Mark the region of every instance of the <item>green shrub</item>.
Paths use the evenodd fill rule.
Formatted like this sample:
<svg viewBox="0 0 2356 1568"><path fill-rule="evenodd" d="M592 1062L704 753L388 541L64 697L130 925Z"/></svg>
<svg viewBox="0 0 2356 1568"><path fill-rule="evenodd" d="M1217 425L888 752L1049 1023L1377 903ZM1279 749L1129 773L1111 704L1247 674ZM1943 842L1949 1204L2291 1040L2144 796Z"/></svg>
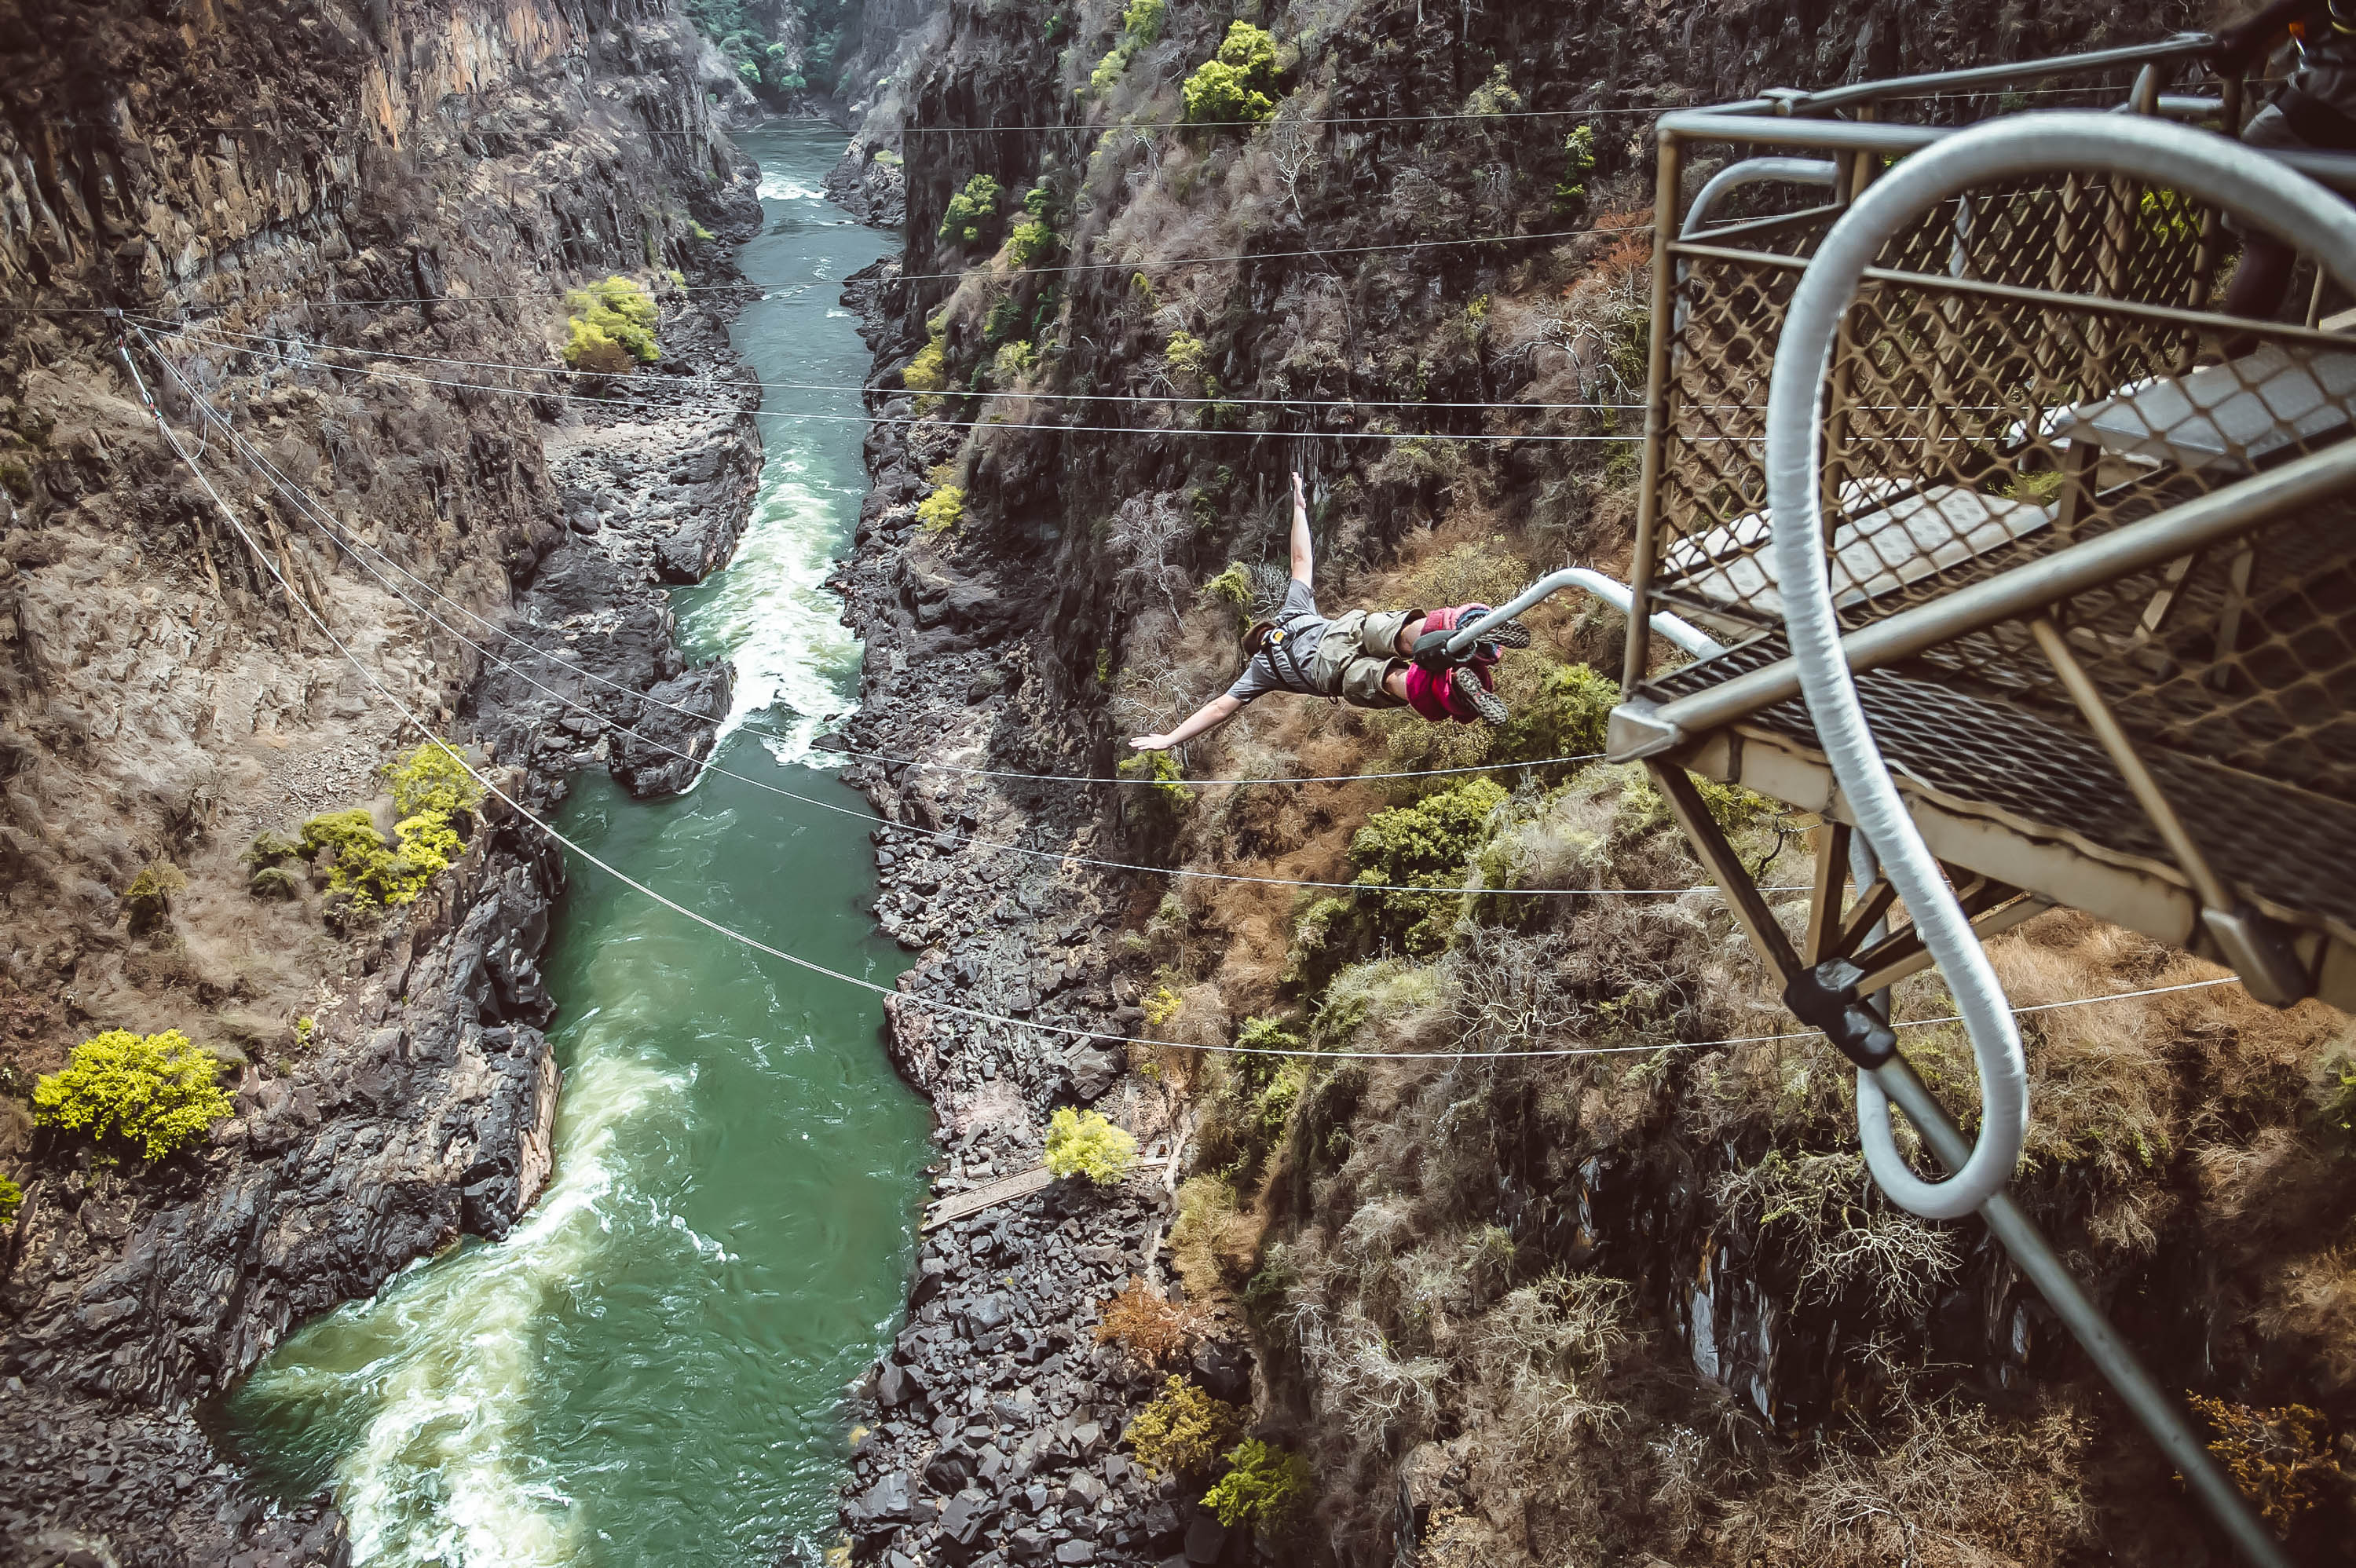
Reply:
<svg viewBox="0 0 2356 1568"><path fill-rule="evenodd" d="M1270 119L1275 110L1276 48L1271 33L1238 19L1233 22L1215 58L1196 69L1182 86L1187 121L1194 123L1254 122Z"/></svg>
<svg viewBox="0 0 2356 1568"><path fill-rule="evenodd" d="M946 357L945 319L937 317L927 322L928 340L902 370L903 387L920 394L916 400L916 412L920 418L928 413L941 401L938 396L949 384Z"/></svg>
<svg viewBox="0 0 2356 1568"><path fill-rule="evenodd" d="M1584 209L1588 199L1587 180L1595 162L1595 134L1591 127L1580 124L1568 133L1564 145L1565 160L1564 170L1553 192L1553 210L1558 216L1573 215Z"/></svg>
<svg viewBox="0 0 2356 1568"><path fill-rule="evenodd" d="M388 764L380 770L391 794L397 816L412 816L424 813L438 813L445 816L474 810L485 797L486 790L458 757L454 749L436 741L422 745L406 758Z"/></svg>
<svg viewBox="0 0 2356 1568"><path fill-rule="evenodd" d="M394 843L389 845L366 810L356 808L314 817L304 825L301 843L305 855L330 854L326 869L330 894L343 895L351 910L400 906L415 901L424 891L433 875L447 868L464 846L445 812L429 809L404 817L396 824Z"/></svg>
<svg viewBox="0 0 2356 1568"><path fill-rule="evenodd" d="M1123 14L1122 41L1141 50L1160 39L1166 16L1166 0L1129 0Z"/></svg>
<svg viewBox="0 0 2356 1568"><path fill-rule="evenodd" d="M1697 774L1687 774L1705 808L1724 833L1732 837L1781 809L1773 802L1740 785L1725 784ZM1626 836L1673 821L1666 799L1655 785L1649 773L1640 768L1632 770L1633 776L1622 795L1614 824L1615 833Z"/></svg>
<svg viewBox="0 0 2356 1568"><path fill-rule="evenodd" d="M1065 1107L1054 1112L1045 1144L1045 1163L1050 1174L1057 1178L1084 1177L1099 1187L1115 1186L1126 1178L1136 1163L1137 1142L1130 1133L1109 1122L1101 1113Z"/></svg>
<svg viewBox="0 0 2356 1568"><path fill-rule="evenodd" d="M1514 716L1499 733L1488 759L1499 763L1524 762L1552 757L1592 756L1604 751L1610 714L1622 699L1618 684L1583 663L1557 667L1547 676L1535 694L1518 704Z"/></svg>
<svg viewBox="0 0 2356 1568"><path fill-rule="evenodd" d="M661 356L656 340L657 307L646 289L626 276L616 275L567 294L570 336L562 356L568 367L601 374L626 375L639 363L655 363Z"/></svg>
<svg viewBox="0 0 2356 1568"><path fill-rule="evenodd" d="M11 1223L19 1211L23 1197L22 1189L14 1179L0 1175L0 1226Z"/></svg>
<svg viewBox="0 0 2356 1568"><path fill-rule="evenodd" d="M1123 1432L1123 1440L1130 1445L1141 1467L1152 1475L1207 1470L1243 1433L1247 1414L1238 1406L1215 1399L1203 1389L1176 1376L1166 1377L1162 1393L1142 1409Z"/></svg>
<svg viewBox="0 0 2356 1568"><path fill-rule="evenodd" d="M1309 903L1297 920L1280 982L1313 993L1331 975L1341 960L1333 951L1339 930L1346 927L1353 906L1347 899L1324 895Z"/></svg>
<svg viewBox="0 0 2356 1568"><path fill-rule="evenodd" d="M921 530L930 536L948 531L961 520L965 492L961 486L943 485L918 503L916 513Z"/></svg>
<svg viewBox="0 0 2356 1568"><path fill-rule="evenodd" d="M1489 80L1474 88L1465 101L1463 112L1469 116L1492 117L1521 110L1525 104L1522 95L1511 86L1509 69L1505 62L1499 61L1494 67Z"/></svg>
<svg viewBox="0 0 2356 1568"><path fill-rule="evenodd" d="M201 1140L211 1125L232 1113L232 1098L217 1085L218 1062L176 1029L144 1038L118 1029L99 1035L76 1046L64 1070L37 1079L32 1098L35 1124L87 1132L101 1144L118 1139L134 1145L146 1159L158 1159Z"/></svg>
<svg viewBox="0 0 2356 1568"><path fill-rule="evenodd" d="M1145 1021L1149 1028L1161 1029L1180 1014L1183 1006L1183 997L1167 983L1159 985L1142 999L1141 1009Z"/></svg>
<svg viewBox="0 0 2356 1568"><path fill-rule="evenodd" d="M1151 781L1151 793L1177 807L1192 803L1194 792L1183 781L1178 763L1170 750L1136 752L1119 763L1117 770L1124 777Z"/></svg>
<svg viewBox="0 0 2356 1568"><path fill-rule="evenodd" d="M169 912L172 896L187 889L187 876L167 859L150 862L134 878L121 898L130 931L135 934L152 928Z"/></svg>
<svg viewBox="0 0 2356 1568"><path fill-rule="evenodd" d="M1006 250L1009 263L1015 268L1025 268L1052 258L1059 243L1051 226L1043 219L1032 217L1015 225L1009 234Z"/></svg>
<svg viewBox="0 0 2356 1568"><path fill-rule="evenodd" d="M1224 570L1205 581L1200 592L1204 598L1226 602L1236 612L1239 632L1250 624L1252 584L1249 570L1241 562L1230 562Z"/></svg>
<svg viewBox="0 0 2356 1568"><path fill-rule="evenodd" d="M1160 38L1166 15L1166 0L1130 0L1123 16L1122 28L1111 49L1091 72L1089 91L1101 97L1126 69L1136 55Z"/></svg>
<svg viewBox="0 0 2356 1568"><path fill-rule="evenodd" d="M1182 329L1173 334L1167 344L1165 357L1173 374L1199 381L1204 378L1208 350L1202 341Z"/></svg>
<svg viewBox="0 0 2356 1568"><path fill-rule="evenodd" d="M264 830L255 836L243 855L244 863L250 868L274 865L305 853L305 848L299 839L271 830Z"/></svg>
<svg viewBox="0 0 2356 1568"><path fill-rule="evenodd" d="M994 385L1001 389L1012 389L1038 367L1039 356L1029 341L1017 341L1002 345L993 361L991 377Z"/></svg>
<svg viewBox="0 0 2356 1568"><path fill-rule="evenodd" d="M249 891L256 897L273 900L294 900L300 893L300 879L294 871L284 866L273 864L257 868L250 877Z"/></svg>
<svg viewBox="0 0 2356 1568"><path fill-rule="evenodd" d="M1226 1456L1231 1468L1205 1495L1204 1502L1226 1527L1248 1526L1267 1535L1280 1534L1308 1491L1310 1477L1306 1462L1299 1454L1254 1439L1246 1439Z"/></svg>
<svg viewBox="0 0 2356 1568"><path fill-rule="evenodd" d="M976 174L968 180L962 191L951 195L937 232L940 240L969 247L980 244L996 225L998 203L1001 192L998 180L986 174Z"/></svg>
<svg viewBox="0 0 2356 1568"><path fill-rule="evenodd" d="M1508 798L1505 790L1487 778L1472 778L1413 804L1376 812L1354 837L1349 850L1361 884L1450 889L1461 885L1467 862L1483 839L1491 814ZM1373 900L1379 925L1387 934L1402 936L1409 952L1429 953L1444 946L1461 899L1386 891L1360 896Z"/></svg>

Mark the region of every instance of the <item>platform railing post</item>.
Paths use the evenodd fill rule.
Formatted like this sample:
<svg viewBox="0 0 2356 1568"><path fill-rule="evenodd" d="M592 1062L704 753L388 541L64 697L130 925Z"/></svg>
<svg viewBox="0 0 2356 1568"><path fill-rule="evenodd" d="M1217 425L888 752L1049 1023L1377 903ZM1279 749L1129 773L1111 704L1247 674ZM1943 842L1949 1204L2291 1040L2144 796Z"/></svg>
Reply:
<svg viewBox="0 0 2356 1568"><path fill-rule="evenodd" d="M1646 396L1639 504L1631 581L1635 612L1629 616L1622 689L1632 690L1647 677L1649 662L1649 603L1655 565L1667 432L1667 407L1676 277L1671 247L1677 236L1683 146L1673 133L1662 132L1658 144Z"/></svg>

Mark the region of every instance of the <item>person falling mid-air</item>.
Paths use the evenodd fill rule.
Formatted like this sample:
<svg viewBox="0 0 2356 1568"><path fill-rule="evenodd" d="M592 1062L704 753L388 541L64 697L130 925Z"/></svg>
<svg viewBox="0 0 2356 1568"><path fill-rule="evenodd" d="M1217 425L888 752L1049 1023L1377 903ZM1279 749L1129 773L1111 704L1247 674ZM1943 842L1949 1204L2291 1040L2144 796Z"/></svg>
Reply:
<svg viewBox="0 0 2356 1568"><path fill-rule="evenodd" d="M1510 713L1494 693L1493 669L1502 647L1527 647L1528 629L1510 620L1493 628L1459 661L1450 661L1438 646L1448 635L1490 610L1476 603L1438 611L1352 611L1329 620L1319 614L1312 593L1313 556L1303 484L1297 471L1292 475L1294 508L1290 537L1290 581L1275 619L1255 623L1244 635L1245 667L1234 684L1169 732L1134 737L1130 743L1138 751L1161 751L1178 746L1229 720L1251 701L1271 691L1289 691L1377 709L1407 706L1431 721L1504 723Z"/></svg>

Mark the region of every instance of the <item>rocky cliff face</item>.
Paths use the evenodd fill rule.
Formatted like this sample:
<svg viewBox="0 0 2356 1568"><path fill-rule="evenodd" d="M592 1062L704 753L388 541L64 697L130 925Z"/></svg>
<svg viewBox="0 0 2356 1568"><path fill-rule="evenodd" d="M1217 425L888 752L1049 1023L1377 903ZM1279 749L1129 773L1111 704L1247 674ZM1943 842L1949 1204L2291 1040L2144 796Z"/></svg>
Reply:
<svg viewBox="0 0 2356 1568"><path fill-rule="evenodd" d="M1590 665L1618 669L1610 619L1560 610L1506 675L1524 724L1487 737L1269 699L1186 759L1186 779L1088 787L986 773L1108 776L1127 734L1167 727L1231 678L1237 619L1281 581L1284 471L1310 476L1324 603L1495 602L1547 566L1625 562L1633 478L1615 407L1641 389L1652 114L1665 107L2130 41L2203 19L1987 5L1496 8L1300 4L1212 13L1100 4L1049 14L951 3L898 77L905 122L969 129L902 138L907 254L874 288L880 416L857 554L843 580L870 652L857 745L860 776L888 816L879 917L921 955L903 988L1024 1019L1215 1050L1248 1039L1404 1051L1513 1038L1622 1049L1783 1029L1724 913L1708 900L1486 900L1476 908L1125 873L1061 856L1309 882L1462 878L1494 860L1526 886L1680 887L1697 879L1653 799L1607 770L1529 770L1531 759L1593 751ZM942 1402L938 1371L1033 1386L962 1302L1004 1288L996 1246L1060 1222L1045 1209L950 1229L927 1254L915 1331L877 1372L878 1427L846 1517L864 1553L951 1560L1396 1562L1890 1561L1935 1537L1961 1561L2063 1562L2104 1548L2190 1563L2213 1551L2138 1431L2116 1416L2045 1311L1976 1229L1919 1226L1876 1205L1856 1168L1835 1072L1773 1047L1553 1065L1207 1063L1192 1051L1132 1051L1152 1076L1085 1090L1188 1157L1169 1256L1213 1343L1250 1338L1258 1429L1315 1459L1314 1499L1281 1542L1198 1523L1203 1476L1126 1491L1102 1461L1042 1437L1016 1469L931 1458L1014 1452L1054 1422ZM2346 1284L2344 1227L2246 1233L2250 1214L2334 1212L2336 1136L2318 1133L2342 1020L2194 997L2054 1018L2033 1054L2044 1151L2023 1191L2168 1381L2214 1399L2219 1440L2322 1477L2298 1502L2251 1468L2278 1520L2319 1552L2344 1535L2348 1363L2329 1348ZM952 1188L1033 1159L1047 1109L1083 1091L1072 1044L900 1005L895 1044L950 1124ZM2008 984L2040 1001L2190 977L2201 971L2147 944L2056 915L1998 945ZM1312 126L1181 131L1178 86L1240 16L1273 35L1272 97ZM1124 1267L1151 1279L1163 1256L1142 1245L1110 1267L1017 1271L1015 1312L1089 1325ZM1109 1352L1094 1371L1058 1359L1038 1394L1129 1416L1157 1384ZM1222 788L1189 780L1487 765L1493 781ZM1526 243L1350 251L1472 235L1536 236ZM851 161L872 170L885 131L871 120ZM1770 823L1746 829L1753 860L1782 847ZM1924 1479L1969 1474L1975 1503ZM1578 442L1471 442L1514 430ZM999 194L974 223L976 176Z"/></svg>
<svg viewBox="0 0 2356 1568"><path fill-rule="evenodd" d="M699 80L707 52L668 0L262 0L262 4L0 5L0 305L11 314L0 379L0 1050L9 1073L0 1165L27 1187L0 1284L0 1555L37 1562L335 1561L343 1547L331 1512L267 1509L212 1452L196 1413L296 1324L465 1234L501 1235L546 1179L555 1086L538 963L562 869L540 837L492 801L424 900L373 921L336 918L299 882L257 898L241 853L256 832L379 799L378 763L419 741L316 628L305 604L425 723L466 742L517 799L544 810L573 767L604 763L641 794L679 787L725 707L728 671L683 664L659 584L692 581L728 557L744 519L758 450L722 318L677 284L723 283L720 245L754 219L750 172L711 123ZM111 1165L26 1125L22 1094L75 1040L107 1027L184 1030L229 1063L238 1107L207 1148L146 1168ZM617 271L648 280L660 297L663 362L596 400L562 376L481 380L455 360L556 364L567 285ZM255 537L243 543L140 407L103 305L152 324L129 349L200 467ZM141 869L166 861L187 880L157 919L126 923L119 896ZM337 345L430 357L331 368ZM199 396L237 430L198 434Z"/></svg>

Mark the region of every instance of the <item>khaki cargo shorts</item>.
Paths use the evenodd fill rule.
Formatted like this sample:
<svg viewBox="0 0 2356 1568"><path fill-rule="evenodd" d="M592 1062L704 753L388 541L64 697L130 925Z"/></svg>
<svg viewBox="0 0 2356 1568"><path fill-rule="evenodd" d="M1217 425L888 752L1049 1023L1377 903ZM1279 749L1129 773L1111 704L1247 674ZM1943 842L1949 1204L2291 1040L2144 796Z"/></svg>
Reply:
<svg viewBox="0 0 2356 1568"><path fill-rule="evenodd" d="M1357 707L1384 709L1403 705L1402 700L1383 690L1385 678L1392 667L1406 663L1395 651L1399 632L1419 613L1412 611L1383 612L1352 611L1331 620L1310 661L1309 673L1321 689Z"/></svg>

